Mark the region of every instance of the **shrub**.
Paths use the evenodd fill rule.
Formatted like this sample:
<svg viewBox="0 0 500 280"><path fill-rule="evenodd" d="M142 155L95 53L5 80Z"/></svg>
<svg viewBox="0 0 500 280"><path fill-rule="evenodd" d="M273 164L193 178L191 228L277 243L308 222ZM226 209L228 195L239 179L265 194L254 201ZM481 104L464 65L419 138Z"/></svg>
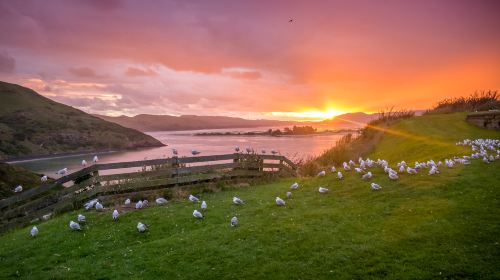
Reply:
<svg viewBox="0 0 500 280"><path fill-rule="evenodd" d="M496 110L500 109L500 96L497 91L488 90L488 91L475 92L467 97L449 98L439 101L435 107L426 113L442 113L465 112L483 111L492 110Z"/></svg>

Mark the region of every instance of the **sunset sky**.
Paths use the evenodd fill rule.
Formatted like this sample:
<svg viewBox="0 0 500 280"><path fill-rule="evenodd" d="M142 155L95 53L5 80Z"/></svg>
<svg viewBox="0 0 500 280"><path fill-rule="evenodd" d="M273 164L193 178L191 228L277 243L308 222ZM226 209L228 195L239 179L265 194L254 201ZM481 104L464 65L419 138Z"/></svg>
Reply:
<svg viewBox="0 0 500 280"><path fill-rule="evenodd" d="M0 80L19 84L32 88L45 96L88 112L111 115L164 114L228 115L255 119L260 118L314 120L354 111L374 112L384 108L426 109L435 104L439 99L470 94L477 90L500 89L500 1L467 0L367 1L190 1L140 1L114 0L58 1L0 0Z"/></svg>

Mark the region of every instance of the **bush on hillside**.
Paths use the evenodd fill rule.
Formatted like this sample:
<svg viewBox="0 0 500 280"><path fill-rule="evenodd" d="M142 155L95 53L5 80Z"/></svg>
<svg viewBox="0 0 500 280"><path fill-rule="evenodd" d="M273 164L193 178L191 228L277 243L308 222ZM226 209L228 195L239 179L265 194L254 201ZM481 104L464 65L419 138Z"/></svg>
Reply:
<svg viewBox="0 0 500 280"><path fill-rule="evenodd" d="M488 91L475 92L467 97L449 98L439 101L435 107L427 113L442 113L465 112L485 111L492 110L500 110L500 96L497 91L488 90Z"/></svg>

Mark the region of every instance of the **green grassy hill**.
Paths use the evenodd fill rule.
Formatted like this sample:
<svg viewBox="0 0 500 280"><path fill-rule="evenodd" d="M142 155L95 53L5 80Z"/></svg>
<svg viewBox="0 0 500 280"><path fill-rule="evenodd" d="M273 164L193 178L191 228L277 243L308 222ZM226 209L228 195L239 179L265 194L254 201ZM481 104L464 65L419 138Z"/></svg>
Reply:
<svg viewBox="0 0 500 280"><path fill-rule="evenodd" d="M0 199L2 199L14 195L13 189L18 185L23 185L23 191L27 190L33 187L39 186L41 183L41 175L32 172L18 166L10 165L6 163L0 163Z"/></svg>
<svg viewBox="0 0 500 280"><path fill-rule="evenodd" d="M0 159L24 156L43 155L60 153L133 148L163 146L160 142L152 137L131 129L112 123L103 120L66 105L58 103L42 96L31 90L21 86L0 81Z"/></svg>
<svg viewBox="0 0 500 280"><path fill-rule="evenodd" d="M95 278L106 279L232 279L239 278L262 279L365 279L378 278L401 279L496 279L500 278L500 183L499 161L486 165L478 159L468 166L458 166L452 169L441 167L441 175L429 176L425 170L415 175L402 174L399 181L390 181L379 167L372 168L375 177L368 182L360 180L360 175L350 172L340 181L330 173L324 178L300 178L301 187L283 208L276 206L273 199L277 196L284 198L294 178L286 179L273 183L243 188L233 188L218 193L198 194L210 205L203 220L196 220L190 215L197 206L185 201L124 213L116 223L111 220L112 205L105 213L85 212L88 221L81 232L70 232L68 224L79 212L68 213L37 225L41 233L35 239L29 236L30 227L13 231L0 235L0 278L73 279ZM390 128L371 157L388 159L394 167L396 161L405 160L410 163L416 160L431 159L438 160L455 155L471 154L468 148L455 146L455 142L467 138L500 138L500 132L479 129L465 123L463 114L422 116L402 121ZM139 233L135 227L140 220L150 227L146 233ZM246 201L245 205L235 206L230 201L235 194ZM234 215L238 216L240 225L234 229L229 226L229 220ZM377 182L384 188L378 192L370 190L370 182ZM317 190L319 186L327 186L331 191L327 194L320 194Z"/></svg>

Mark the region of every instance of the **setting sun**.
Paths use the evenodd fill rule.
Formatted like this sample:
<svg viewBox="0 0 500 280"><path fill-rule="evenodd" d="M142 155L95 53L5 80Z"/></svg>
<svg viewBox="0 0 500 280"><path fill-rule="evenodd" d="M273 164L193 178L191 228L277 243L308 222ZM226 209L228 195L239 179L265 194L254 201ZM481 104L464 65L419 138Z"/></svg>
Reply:
<svg viewBox="0 0 500 280"><path fill-rule="evenodd" d="M301 121L319 121L327 119L330 119L336 116L346 113L346 112L338 110L333 109L329 109L324 111L316 110L309 110L301 112L272 112L271 115L276 117L285 118L295 119Z"/></svg>

